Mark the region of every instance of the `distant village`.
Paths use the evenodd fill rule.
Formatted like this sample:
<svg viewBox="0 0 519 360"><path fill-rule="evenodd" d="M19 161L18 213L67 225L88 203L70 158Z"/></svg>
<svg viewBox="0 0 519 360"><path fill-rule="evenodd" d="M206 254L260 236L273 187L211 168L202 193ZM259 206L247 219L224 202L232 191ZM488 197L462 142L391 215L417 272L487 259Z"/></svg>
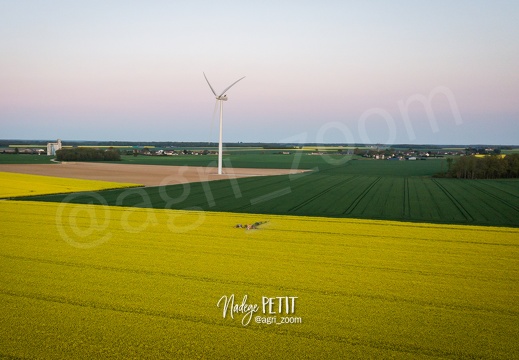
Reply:
<svg viewBox="0 0 519 360"><path fill-rule="evenodd" d="M368 149L368 150L356 148L353 154L367 158L371 158L377 160L426 160L430 158L439 158L457 156L484 155L496 154L496 155L501 153L500 149L492 148L469 148L454 150L448 150L444 149L436 150L415 150L410 148L407 150L389 148L383 149Z"/></svg>
<svg viewBox="0 0 519 360"><path fill-rule="evenodd" d="M501 150L497 148L474 148L470 147L456 150L441 149L431 150L419 150L410 148L406 150L387 147L372 147L368 149L362 148L356 148L352 150L338 150L337 155L355 155L376 160L426 160L430 158L438 158L458 156L483 155L500 154ZM316 150L308 155L320 155L329 154L329 152L319 151Z"/></svg>

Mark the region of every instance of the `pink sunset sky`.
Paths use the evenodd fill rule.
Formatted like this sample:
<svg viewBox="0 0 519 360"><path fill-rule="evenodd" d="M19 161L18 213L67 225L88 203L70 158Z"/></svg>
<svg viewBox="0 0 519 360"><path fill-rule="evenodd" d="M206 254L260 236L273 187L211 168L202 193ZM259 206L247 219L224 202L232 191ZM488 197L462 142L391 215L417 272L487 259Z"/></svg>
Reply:
<svg viewBox="0 0 519 360"><path fill-rule="evenodd" d="M222 90L240 77L247 76L227 93L229 99L224 106L224 142L285 142L295 138L305 142L340 142L458 144L519 144L519 1L264 1L253 4L236 1L40 1L0 1L0 139L45 139L143 141L217 141L217 119L213 118L214 98L202 74L206 73L216 91ZM416 101L403 108L402 104L421 96L432 107L434 121L423 105Z"/></svg>

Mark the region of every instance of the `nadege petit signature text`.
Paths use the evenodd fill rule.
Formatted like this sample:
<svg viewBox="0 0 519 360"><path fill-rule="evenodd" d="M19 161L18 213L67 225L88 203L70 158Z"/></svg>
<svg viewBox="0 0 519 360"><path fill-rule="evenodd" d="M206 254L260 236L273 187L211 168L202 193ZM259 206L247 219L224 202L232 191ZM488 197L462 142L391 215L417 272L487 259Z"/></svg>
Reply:
<svg viewBox="0 0 519 360"><path fill-rule="evenodd" d="M233 294L229 296L225 295L221 297L217 303L217 307L222 309L224 319L229 315L233 320L237 316L242 316L241 321L243 326L249 325L254 315L260 311L263 316L256 316L256 323L277 323L276 316L283 316L295 314L297 296L284 296L270 297L264 296L262 297L261 306L256 303L248 303L248 295L243 296L241 303L237 303L235 300L235 295ZM290 321L286 322L281 319L283 323L290 323Z"/></svg>

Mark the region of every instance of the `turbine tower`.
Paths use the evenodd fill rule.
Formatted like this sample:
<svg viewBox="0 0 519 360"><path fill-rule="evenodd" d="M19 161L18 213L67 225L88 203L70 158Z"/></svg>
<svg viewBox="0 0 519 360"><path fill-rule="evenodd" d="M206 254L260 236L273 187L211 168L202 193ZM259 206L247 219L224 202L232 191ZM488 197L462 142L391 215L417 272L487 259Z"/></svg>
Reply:
<svg viewBox="0 0 519 360"><path fill-rule="evenodd" d="M227 101L227 95L224 94L234 85L245 77L240 78L229 86L219 95L217 95L213 88L206 77L205 73L203 73L206 80L211 90L215 96L217 101L219 102L220 108L219 132L219 139L218 162L218 175L222 175L222 159L223 147L222 143L223 125L223 101Z"/></svg>

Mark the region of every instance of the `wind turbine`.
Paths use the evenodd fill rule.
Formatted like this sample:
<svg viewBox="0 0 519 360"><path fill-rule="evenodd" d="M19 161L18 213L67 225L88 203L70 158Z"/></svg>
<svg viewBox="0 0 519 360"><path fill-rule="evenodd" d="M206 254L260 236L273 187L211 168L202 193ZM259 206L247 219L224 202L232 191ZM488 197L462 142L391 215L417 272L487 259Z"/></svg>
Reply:
<svg viewBox="0 0 519 360"><path fill-rule="evenodd" d="M203 73L206 80L211 90L215 96L217 101L219 101L220 107L219 133L219 139L218 162L218 175L222 175L222 159L223 147L222 143L223 125L223 101L227 101L227 95L224 94L234 85L245 77L240 78L229 86L219 95L217 95L213 88L206 77L205 73Z"/></svg>

